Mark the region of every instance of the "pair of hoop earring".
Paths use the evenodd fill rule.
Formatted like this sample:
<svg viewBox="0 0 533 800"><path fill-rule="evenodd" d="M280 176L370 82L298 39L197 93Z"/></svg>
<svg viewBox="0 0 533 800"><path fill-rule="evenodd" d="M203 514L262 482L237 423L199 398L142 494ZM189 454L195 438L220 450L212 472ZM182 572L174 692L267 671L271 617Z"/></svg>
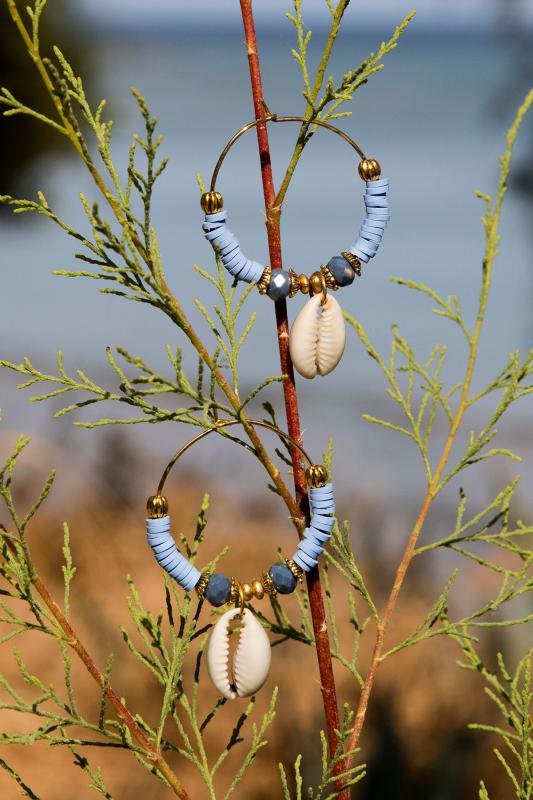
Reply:
<svg viewBox="0 0 533 800"><path fill-rule="evenodd" d="M180 449L165 468L156 492L148 500L147 539L160 566L188 592L195 590L201 602L207 601L217 608L229 604L234 606L222 615L214 627L207 646L207 668L215 687L227 699L251 696L265 683L270 669L271 649L267 634L250 609L250 602L270 596L291 594L305 573L316 567L335 525L335 507L333 487L324 466L313 463L303 448L284 432L263 420L250 420L250 424L271 430L283 438L304 457L308 464L305 474L308 485L311 516L297 549L290 558L280 558L257 578L245 582L218 572L201 571L178 550L172 536L168 501L162 492L169 473L186 451L215 430L239 424L239 420L221 420L195 437ZM304 378L327 374L335 368L343 353L345 341L344 318L339 304L328 292L350 285L361 272L362 263L367 262L376 254L389 218L387 179L381 179L381 170L377 161L367 158L357 143L341 130L326 122L316 121L312 124L333 132L349 143L359 156L358 172L366 186L364 196L366 214L355 243L351 248L332 258L309 276L291 270L274 269L249 259L243 254L237 239L227 227L222 195L216 191L216 183L221 166L230 149L246 132L263 123L307 121L300 117L280 117L269 113L265 118L253 121L242 127L225 146L215 166L209 191L202 194L201 205L205 215L202 229L222 264L236 281L255 282L261 295L267 295L277 303L300 292L310 295L310 299L297 315L290 332L290 352L294 366ZM229 640L235 621L239 627L239 641L230 664Z"/></svg>
<svg viewBox="0 0 533 800"><path fill-rule="evenodd" d="M261 295L267 295L274 301L283 301L301 292L310 295L310 299L297 315L291 328L289 341L291 358L298 373L308 379L330 373L340 361L345 347L345 322L339 303L328 292L353 284L355 276L361 276L362 266L376 255L390 216L388 200L389 180L381 177L381 168L376 160L367 158L357 143L341 130L331 124L315 120L313 124L337 134L353 148L359 156L358 174L365 183L364 201L366 213L354 245L332 258L309 276L297 273L293 270L275 269L248 258L243 254L238 240L226 225L228 214L224 207L223 197L216 189L216 182L223 162L232 147L245 133L258 125L270 122L304 122L303 117L268 115L262 119L255 120L242 127L227 143L216 164L211 180L209 191L201 195L201 206L205 214L202 227L205 235L223 265L235 281L255 282Z"/></svg>
<svg viewBox="0 0 533 800"><path fill-rule="evenodd" d="M305 474L308 485L311 510L310 524L305 530L297 548L290 558L281 558L275 562L257 578L245 582L218 572L201 571L179 551L172 536L168 501L163 492L166 481L173 467L191 447L218 429L240 424L237 420L221 420L215 427L204 430L181 448L167 465L159 482L156 493L148 498L146 527L148 542L160 566L188 592L195 590L199 599L217 607L229 604L234 607L222 615L212 631L207 648L207 668L215 687L227 699L250 696L262 686L268 677L271 660L271 648L267 634L250 609L249 602L270 596L285 595L294 592L304 573L316 567L333 530L335 507L333 487L323 466L313 463L304 449L288 435L263 420L250 420L250 424L270 430L278 434L299 451L308 464ZM239 640L231 665L229 661L229 644L230 628L234 622L240 623Z"/></svg>

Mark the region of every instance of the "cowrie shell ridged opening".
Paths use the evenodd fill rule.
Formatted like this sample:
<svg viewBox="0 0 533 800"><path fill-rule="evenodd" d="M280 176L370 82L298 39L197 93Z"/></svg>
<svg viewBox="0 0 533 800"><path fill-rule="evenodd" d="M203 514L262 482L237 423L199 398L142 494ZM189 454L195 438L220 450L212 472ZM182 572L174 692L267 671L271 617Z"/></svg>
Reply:
<svg viewBox="0 0 533 800"><path fill-rule="evenodd" d="M229 664L229 625L241 613L237 607L222 615L212 631L207 647L206 655L208 672L213 683L220 693L227 699L234 699L255 694L265 682L269 674L271 659L271 646L266 632L249 609L244 610L241 630L238 634L239 640L233 659L232 665Z"/></svg>
<svg viewBox="0 0 533 800"><path fill-rule="evenodd" d="M325 302L322 306L322 294L317 294L312 297L299 312L294 321L290 333L289 346L291 358L295 368L299 374L306 378L311 379L318 375L325 375L334 370L341 358L344 350L346 337L344 320L342 310L335 298L328 294Z"/></svg>

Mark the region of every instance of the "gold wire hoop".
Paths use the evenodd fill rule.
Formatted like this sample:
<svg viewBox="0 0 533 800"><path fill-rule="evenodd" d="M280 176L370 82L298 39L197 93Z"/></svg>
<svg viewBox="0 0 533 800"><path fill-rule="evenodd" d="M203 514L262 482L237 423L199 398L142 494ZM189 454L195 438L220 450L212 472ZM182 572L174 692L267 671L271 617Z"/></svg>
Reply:
<svg viewBox="0 0 533 800"><path fill-rule="evenodd" d="M198 442L219 429L242 424L240 420L220 420L212 427L202 431L180 448L167 465L163 473L158 485L156 496L161 497L166 480L173 467L185 452ZM312 468L313 463L310 457L302 446L286 433L273 425L265 421L252 419L247 421L253 426L257 426L272 431L298 450Z"/></svg>
<svg viewBox="0 0 533 800"><path fill-rule="evenodd" d="M318 120L309 121L305 117L293 116L279 116L275 114L269 114L263 118L254 120L240 128L228 142L222 151L216 164L212 176L210 186L210 191L214 192L216 187L216 183L220 169L224 160L232 147L246 132L259 125L271 122L309 122L310 126L315 125L326 129L336 134L350 145L358 154L362 160L366 159L364 152L355 141L340 129L326 122Z"/></svg>

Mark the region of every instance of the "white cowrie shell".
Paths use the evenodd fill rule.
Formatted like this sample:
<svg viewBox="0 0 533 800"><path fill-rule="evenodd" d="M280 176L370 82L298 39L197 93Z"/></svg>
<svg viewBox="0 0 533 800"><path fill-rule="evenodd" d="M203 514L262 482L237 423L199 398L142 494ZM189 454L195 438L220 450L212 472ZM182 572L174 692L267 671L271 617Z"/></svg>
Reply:
<svg viewBox="0 0 533 800"><path fill-rule="evenodd" d="M227 699L250 696L260 689L268 677L271 660L271 646L266 632L249 609L244 610L242 621L242 629L239 634L239 640L231 668L229 664L229 637L228 628L231 621L240 614L239 608L234 608L222 615L212 631L207 647L207 669L213 683L220 693Z"/></svg>
<svg viewBox="0 0 533 800"><path fill-rule="evenodd" d="M313 379L317 374L326 375L336 367L340 360L344 350L346 337L344 320L341 307L334 297L328 294L324 305L322 305L322 294L317 294L312 297L299 312L294 321L290 333L289 346L291 358L296 369L304 378Z"/></svg>

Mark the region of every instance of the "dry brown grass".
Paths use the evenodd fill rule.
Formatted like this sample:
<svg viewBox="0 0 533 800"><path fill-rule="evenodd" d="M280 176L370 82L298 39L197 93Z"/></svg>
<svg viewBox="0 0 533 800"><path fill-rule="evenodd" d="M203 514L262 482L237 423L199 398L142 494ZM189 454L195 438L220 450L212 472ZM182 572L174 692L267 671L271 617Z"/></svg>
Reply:
<svg viewBox="0 0 533 800"><path fill-rule="evenodd" d="M353 793L360 800L420 800L460 800L476 796L479 777L483 775L496 798L507 798L505 783L490 754L490 739L465 729L469 721L488 721L492 713L477 677L456 668L457 649L451 641L432 640L422 646L399 654L383 665L372 701L361 759L369 763L369 776ZM100 469L97 480L82 492L65 484L59 496L32 525L31 541L37 568L57 599L62 595L61 559L62 521L68 517L76 569L71 608L71 621L101 668L109 652L116 654L111 683L127 701L128 708L154 723L162 696L158 683L129 655L119 630L126 620L127 574L131 574L148 608L156 609L164 606L162 576L144 540L143 507L148 488L127 481L109 491L113 459ZM322 724L317 668L313 649L291 642L274 649L272 676L258 697L258 712L264 710L273 687L279 685L278 716L268 735L269 746L261 751L237 793L237 798L280 798L277 762L290 765L298 752L304 753L306 779L312 781L318 772L318 731ZM246 577L271 564L278 545L286 550L294 543L291 525L276 512L274 498L251 497L244 507L225 485L219 484L212 490L212 504L201 561L206 561L225 541L231 545L223 570ZM37 744L30 748L2 746L0 752L43 800L84 800L96 795L87 787L87 776L74 765L71 753ZM161 784L139 766L130 755L120 751L94 748L90 754L92 765L100 765L115 800L159 800L170 795ZM38 635L25 635L16 642L30 669L47 682L62 683L61 662L55 644ZM415 626L429 605L420 575L405 594L395 620L393 637L398 640ZM201 498L201 482L193 478L181 484L179 496L171 497L174 530L192 531ZM78 662L74 666L74 682L83 712L94 718L98 714L99 691ZM226 705L207 735L207 747L218 750L235 721L241 708L240 701ZM172 756L169 760L193 799L199 800L207 795L192 766ZM339 611L341 641L350 641L343 584L333 578L332 589ZM0 711L0 730L30 731L32 720ZM352 679L336 664L341 698L354 704L358 690ZM11 650L12 642L1 648L2 672L20 686ZM0 775L0 797L4 800L19 797L18 789L3 771ZM239 746L220 774L221 784L225 786L239 758ZM206 675L202 680L206 710L217 698ZM370 633L362 642L361 669L368 663L372 641ZM19 492L21 502L33 488L31 479ZM367 504L367 517L379 519L379 511ZM194 663L192 653L187 665L186 684ZM367 564L370 575L378 573L377 564ZM283 600L293 609L293 598ZM34 472L41 473L38 458Z"/></svg>

